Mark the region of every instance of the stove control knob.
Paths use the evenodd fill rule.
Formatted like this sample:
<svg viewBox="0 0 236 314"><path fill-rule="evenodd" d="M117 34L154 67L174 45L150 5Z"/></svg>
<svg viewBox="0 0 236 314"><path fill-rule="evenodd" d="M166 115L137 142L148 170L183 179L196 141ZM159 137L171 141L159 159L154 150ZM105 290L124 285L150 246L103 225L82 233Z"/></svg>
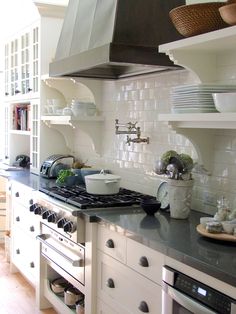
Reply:
<svg viewBox="0 0 236 314"><path fill-rule="evenodd" d="M65 232L72 233L76 231L76 225L71 221L67 221L64 225L64 226L63 228Z"/></svg>
<svg viewBox="0 0 236 314"><path fill-rule="evenodd" d="M65 218L62 218L58 220L57 225L58 228L63 228L67 221Z"/></svg>
<svg viewBox="0 0 236 314"><path fill-rule="evenodd" d="M58 219L58 217L57 213L53 212L52 212L48 215L47 220L47 221L53 223L57 223Z"/></svg>
<svg viewBox="0 0 236 314"><path fill-rule="evenodd" d="M48 217L51 213L51 211L49 210L45 210L42 214L42 218L45 219L49 218Z"/></svg>
<svg viewBox="0 0 236 314"><path fill-rule="evenodd" d="M34 212L35 208L39 206L37 203L35 203L29 206L29 210L30 212Z"/></svg>
<svg viewBox="0 0 236 314"><path fill-rule="evenodd" d="M34 214L37 215L42 215L42 212L43 210L41 206L36 206L34 210Z"/></svg>

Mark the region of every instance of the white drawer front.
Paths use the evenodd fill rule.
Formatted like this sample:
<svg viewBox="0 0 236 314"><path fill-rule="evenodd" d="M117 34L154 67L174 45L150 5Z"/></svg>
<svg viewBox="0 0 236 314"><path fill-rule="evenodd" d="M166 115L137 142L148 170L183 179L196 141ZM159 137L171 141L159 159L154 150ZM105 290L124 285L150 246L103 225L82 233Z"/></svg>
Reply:
<svg viewBox="0 0 236 314"><path fill-rule="evenodd" d="M32 284L34 284L35 279L37 272L38 264L37 266L38 251L37 247L38 248L36 240L37 239L33 240L27 236L20 230L19 231L17 227L14 231L13 236L14 237L12 241L12 261L17 267Z"/></svg>
<svg viewBox="0 0 236 314"><path fill-rule="evenodd" d="M97 301L97 310L96 314L119 314L120 309L115 309L109 306L104 302L98 298ZM125 313L123 312L123 314L127 314Z"/></svg>
<svg viewBox="0 0 236 314"><path fill-rule="evenodd" d="M98 225L98 248L102 251L120 261L124 263L126 262L126 238L123 236L100 225Z"/></svg>
<svg viewBox="0 0 236 314"><path fill-rule="evenodd" d="M149 314L161 314L161 286L158 285L145 278L129 268L110 257L98 251L98 296L102 299L111 304L113 308L119 307L125 309L118 314L122 314L127 311L130 313L138 314L145 312L144 309L140 310L140 307L147 307Z"/></svg>
<svg viewBox="0 0 236 314"><path fill-rule="evenodd" d="M34 238L39 234L40 230L40 224L36 216L32 213L26 208L18 203L15 203L14 205L13 218L13 226L16 226L21 228L30 236Z"/></svg>
<svg viewBox="0 0 236 314"><path fill-rule="evenodd" d="M13 183L12 186L12 195L13 203L16 202L20 203L27 208L35 202L34 199L35 198L34 195L36 192L37 191L34 191L30 188L24 185L20 184Z"/></svg>
<svg viewBox="0 0 236 314"><path fill-rule="evenodd" d="M161 285L162 277L162 267L164 264L164 255L137 242L133 240L129 239L127 239L127 265L141 274L145 276L155 282Z"/></svg>

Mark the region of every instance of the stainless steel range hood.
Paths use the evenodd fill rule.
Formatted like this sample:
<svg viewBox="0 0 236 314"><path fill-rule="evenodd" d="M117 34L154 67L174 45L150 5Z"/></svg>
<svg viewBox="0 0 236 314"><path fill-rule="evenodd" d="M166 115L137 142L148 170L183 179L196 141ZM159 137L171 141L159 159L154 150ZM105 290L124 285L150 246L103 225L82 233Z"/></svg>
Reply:
<svg viewBox="0 0 236 314"><path fill-rule="evenodd" d="M182 0L69 0L69 2L64 21L56 52L55 59L49 66L49 72L50 76L59 76L82 77L106 79L116 79L149 73L171 70L176 68L166 55L158 52L158 45L179 39L180 35L175 30L169 18L168 14L171 9L186 3Z"/></svg>

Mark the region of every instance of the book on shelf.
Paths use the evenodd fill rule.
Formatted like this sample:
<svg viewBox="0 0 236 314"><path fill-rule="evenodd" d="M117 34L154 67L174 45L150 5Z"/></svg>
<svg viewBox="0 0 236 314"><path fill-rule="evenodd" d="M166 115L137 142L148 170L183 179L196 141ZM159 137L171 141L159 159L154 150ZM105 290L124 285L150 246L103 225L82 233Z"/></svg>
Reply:
<svg viewBox="0 0 236 314"><path fill-rule="evenodd" d="M25 104L18 104L14 106L13 115L13 125L15 130L18 130L25 131L29 130L29 114L28 110L29 105Z"/></svg>

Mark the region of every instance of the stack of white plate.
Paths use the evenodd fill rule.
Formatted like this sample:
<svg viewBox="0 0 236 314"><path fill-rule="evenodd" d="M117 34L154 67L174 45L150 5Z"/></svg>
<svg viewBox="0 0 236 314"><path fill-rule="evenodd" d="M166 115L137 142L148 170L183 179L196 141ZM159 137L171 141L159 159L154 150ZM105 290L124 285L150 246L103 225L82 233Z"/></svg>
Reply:
<svg viewBox="0 0 236 314"><path fill-rule="evenodd" d="M209 84L197 84L193 85L189 85L177 86L172 89L171 94L171 107L172 113L200 113L213 112L217 112L213 100L212 93L219 93L223 92L236 91L236 85L231 85Z"/></svg>

